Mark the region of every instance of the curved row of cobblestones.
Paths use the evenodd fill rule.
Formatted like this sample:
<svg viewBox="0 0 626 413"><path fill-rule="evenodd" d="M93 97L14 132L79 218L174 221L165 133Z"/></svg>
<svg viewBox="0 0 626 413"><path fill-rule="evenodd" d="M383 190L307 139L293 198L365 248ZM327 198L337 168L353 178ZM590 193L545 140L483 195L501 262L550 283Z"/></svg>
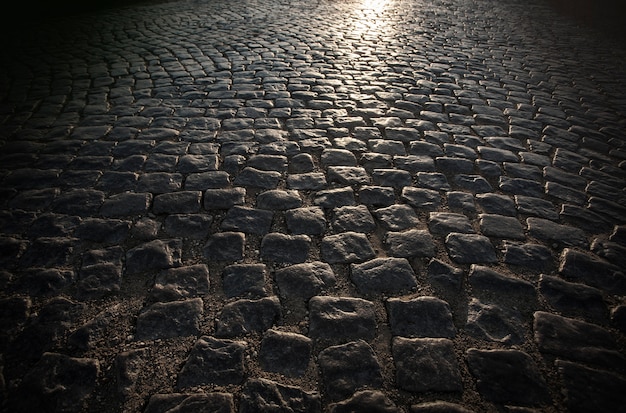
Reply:
<svg viewBox="0 0 626 413"><path fill-rule="evenodd" d="M22 29L19 37L2 49L0 145L0 326L2 405L5 411L416 412L558 412L621 411L626 383L626 260L626 106L625 51L607 39L558 15L539 0L521 6L512 1L393 0L333 1L265 0L236 2L191 0L153 3L57 19Z"/></svg>

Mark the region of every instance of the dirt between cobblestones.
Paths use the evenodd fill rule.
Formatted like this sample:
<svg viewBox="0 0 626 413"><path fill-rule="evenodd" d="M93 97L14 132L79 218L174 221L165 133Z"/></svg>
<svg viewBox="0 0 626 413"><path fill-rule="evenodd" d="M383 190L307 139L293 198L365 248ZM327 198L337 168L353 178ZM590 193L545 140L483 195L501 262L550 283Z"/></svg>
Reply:
<svg viewBox="0 0 626 413"><path fill-rule="evenodd" d="M581 24L540 1L444 0L272 0L238 1L180 0L138 4L29 17L5 28L0 60L0 407L5 412L407 412L564 412L621 411L626 404L626 206L626 50L607 33Z"/></svg>

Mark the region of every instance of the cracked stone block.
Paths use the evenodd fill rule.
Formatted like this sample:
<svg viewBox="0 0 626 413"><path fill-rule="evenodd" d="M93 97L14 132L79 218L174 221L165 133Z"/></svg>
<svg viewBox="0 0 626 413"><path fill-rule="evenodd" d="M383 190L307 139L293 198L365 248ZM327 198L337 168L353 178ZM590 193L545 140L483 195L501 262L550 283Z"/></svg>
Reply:
<svg viewBox="0 0 626 413"><path fill-rule="evenodd" d="M207 189L204 193L204 198L203 205L205 209L210 210L225 210L237 205L243 205L245 202L246 189L239 187L227 188Z"/></svg>
<svg viewBox="0 0 626 413"><path fill-rule="evenodd" d="M606 322L609 312L601 290L578 283L571 283L556 277L543 274L540 279L539 284L539 292L550 306L555 310L566 316L575 317L581 317L593 322Z"/></svg>
<svg viewBox="0 0 626 413"><path fill-rule="evenodd" d="M562 253L559 269L560 275L566 279L575 282L580 282L598 288L611 294L626 294L626 276L620 268L594 255L582 252L569 248L565 248Z"/></svg>
<svg viewBox="0 0 626 413"><path fill-rule="evenodd" d="M262 339L259 354L259 362L263 370L271 372L277 372L290 377L301 377L307 370L310 360L312 348L312 340L305 336L299 334L279 331L275 330L268 330Z"/></svg>
<svg viewBox="0 0 626 413"><path fill-rule="evenodd" d="M266 266L263 264L236 264L225 267L222 276L222 282L225 295L230 298L245 296L256 298L266 296L265 285Z"/></svg>
<svg viewBox="0 0 626 413"><path fill-rule="evenodd" d="M456 262L461 264L482 263L492 263L497 262L497 257L493 246L488 238L482 235L455 233L451 233L445 238L445 243L451 259Z"/></svg>
<svg viewBox="0 0 626 413"><path fill-rule="evenodd" d="M357 298L344 297L316 296L309 299L309 308L310 318L309 335L317 340L323 340L344 342L361 339L366 340L372 340L376 333L376 320L373 302Z"/></svg>
<svg viewBox="0 0 626 413"><path fill-rule="evenodd" d="M565 389L565 404L570 412L577 413L589 412L618 411L622 410L626 404L626 396L623 390L626 386L626 378L622 375L562 360L557 360L555 364L563 381Z"/></svg>
<svg viewBox="0 0 626 413"><path fill-rule="evenodd" d="M335 275L329 264L322 262L316 261L314 262L298 264L276 270L274 275L281 298L288 300L294 298L298 298L307 300L312 297L321 293L326 289L334 285L336 281Z"/></svg>
<svg viewBox="0 0 626 413"><path fill-rule="evenodd" d="M198 264L189 266L169 269L160 272L156 277L154 285L150 293L150 297L156 301L174 301L203 296L209 293L209 274L208 267L204 264Z"/></svg>
<svg viewBox="0 0 626 413"><path fill-rule="evenodd" d="M395 405L394 402L387 397L382 392L374 390L362 390L355 393L349 398L340 402L329 404L329 413L346 413L366 411L372 413L401 413L402 410Z"/></svg>
<svg viewBox="0 0 626 413"><path fill-rule="evenodd" d="M96 388L100 367L97 359L85 358L76 358L56 353L44 353L41 358L25 376L13 395L9 395L8 406L10 411L44 411L77 412L84 411L89 398ZM54 410L50 410L53 405Z"/></svg>
<svg viewBox="0 0 626 413"><path fill-rule="evenodd" d="M396 370L396 384L402 389L413 393L438 392L463 392L463 386L461 376L452 341L444 338L412 338L394 337L392 343L392 353Z"/></svg>
<svg viewBox="0 0 626 413"><path fill-rule="evenodd" d="M319 353L318 360L322 377L323 377L325 394L333 401L344 399L350 396L357 390L365 387L374 388L380 388L383 382L381 368L373 350L365 341L361 340L340 345L328 347Z"/></svg>
<svg viewBox="0 0 626 413"><path fill-rule="evenodd" d="M276 210L285 210L299 208L302 204L302 199L297 190L270 190L258 194L256 200L257 204L257 208L275 211Z"/></svg>
<svg viewBox="0 0 626 413"><path fill-rule="evenodd" d="M536 406L550 403L551 399L547 385L534 361L527 353L516 350L480 350L472 348L467 351L467 360L471 374L477 379L477 387L480 394L486 399L495 403L508 403L524 406Z"/></svg>
<svg viewBox="0 0 626 413"><path fill-rule="evenodd" d="M250 379L243 386L240 403L239 413L270 413L278 411L301 413L320 413L322 412L320 395L313 392L309 393L298 387L285 385L272 381L264 379Z"/></svg>
<svg viewBox="0 0 626 413"><path fill-rule="evenodd" d="M367 233L373 231L376 226L374 219L368 209L365 205L359 205L357 206L346 206L335 208L333 211L333 216L331 222L334 231L339 232L346 232L350 231L354 232Z"/></svg>
<svg viewBox="0 0 626 413"><path fill-rule="evenodd" d="M225 305L222 310L218 315L216 321L216 335L220 337L234 337L241 336L257 332L263 332L280 323L282 319L280 303L277 297L265 297L257 300L241 299Z"/></svg>
<svg viewBox="0 0 626 413"><path fill-rule="evenodd" d="M369 240L365 234L353 232L346 232L341 234L331 235L323 238L321 246L321 254L323 261L333 264L338 263L352 263L365 261L374 258L376 254Z"/></svg>
<svg viewBox="0 0 626 413"><path fill-rule="evenodd" d="M431 212L429 215L428 227L431 233L439 235L447 235L452 232L459 233L473 233L475 232L468 218L464 214L441 212Z"/></svg>
<svg viewBox="0 0 626 413"><path fill-rule="evenodd" d="M414 272L407 259L402 258L378 258L359 264L351 264L351 279L360 293L367 294L396 293L409 292L415 289L417 284Z"/></svg>
<svg viewBox="0 0 626 413"><path fill-rule="evenodd" d="M521 313L516 309L489 303L485 303L473 297L468 306L467 323L465 327L465 331L472 336L476 338L505 344L509 345L520 344L525 341L525 326Z"/></svg>
<svg viewBox="0 0 626 413"><path fill-rule="evenodd" d="M436 251L436 247L431 235L428 231L415 229L402 232L388 232L383 240L385 244L389 255L393 257L411 258L412 257L431 257L435 255Z"/></svg>
<svg viewBox="0 0 626 413"><path fill-rule="evenodd" d="M302 208L292 209L285 212L285 218L287 227L291 233L296 235L300 234L309 235L320 235L325 232L327 224L323 209L318 207L306 207Z"/></svg>
<svg viewBox="0 0 626 413"><path fill-rule="evenodd" d="M189 413L193 413L201 411L208 413L235 413L234 400L232 394L224 393L212 392L210 393L203 393L183 394L179 393L159 394L155 394L151 396L144 412L145 413L166 413L170 412Z"/></svg>
<svg viewBox="0 0 626 413"><path fill-rule="evenodd" d="M177 388L182 389L211 384L219 385L238 384L243 383L245 372L244 356L247 346L246 342L215 338L208 336L203 336L196 341L183 367L178 376Z"/></svg>
<svg viewBox="0 0 626 413"><path fill-rule="evenodd" d="M263 259L283 263L300 263L306 261L310 250L311 239L306 235L288 235L280 233L271 233L264 236L261 242L261 250L260 254Z"/></svg>
<svg viewBox="0 0 626 413"><path fill-rule="evenodd" d="M170 240L156 240L145 243L126 252L126 272L129 274L162 269L179 266L181 265L182 249L182 241L178 239Z"/></svg>
<svg viewBox="0 0 626 413"><path fill-rule="evenodd" d="M210 236L203 250L205 257L210 260L223 261L238 261L242 259L244 254L245 234L238 232L221 232Z"/></svg>
<svg viewBox="0 0 626 413"><path fill-rule="evenodd" d="M435 297L424 296L408 300L396 298L391 298L387 300L387 309L391 331L394 336L398 336L418 338L428 337L441 338L454 338L456 334L456 329L454 325L451 311L448 303Z"/></svg>
<svg viewBox="0 0 626 413"><path fill-rule="evenodd" d="M534 314L534 329L535 339L541 352L551 354L571 360L584 362L609 369L626 370L626 357L619 351L616 339L610 331L594 324L539 311Z"/></svg>
<svg viewBox="0 0 626 413"><path fill-rule="evenodd" d="M199 327L200 319L203 313L203 304L202 299L198 298L162 303L156 303L148 307L138 316L137 321L135 337L136 340L150 340L198 335L199 331Z"/></svg>
<svg viewBox="0 0 626 413"><path fill-rule="evenodd" d="M269 232L273 219L273 212L271 211L240 206L234 206L228 210L220 226L221 229L261 235Z"/></svg>

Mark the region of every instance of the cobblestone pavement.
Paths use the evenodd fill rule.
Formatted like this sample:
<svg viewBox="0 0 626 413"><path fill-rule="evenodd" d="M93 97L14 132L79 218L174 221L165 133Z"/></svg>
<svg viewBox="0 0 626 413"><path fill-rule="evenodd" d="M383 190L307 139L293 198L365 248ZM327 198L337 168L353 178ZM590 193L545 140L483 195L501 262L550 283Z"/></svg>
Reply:
<svg viewBox="0 0 626 413"><path fill-rule="evenodd" d="M478 0L260 0L222 1L185 0L133 6L23 26L2 47L0 146L0 331L2 407L11 412L491 412L623 412L626 401L626 184L626 51L599 34L558 15L544 3Z"/></svg>

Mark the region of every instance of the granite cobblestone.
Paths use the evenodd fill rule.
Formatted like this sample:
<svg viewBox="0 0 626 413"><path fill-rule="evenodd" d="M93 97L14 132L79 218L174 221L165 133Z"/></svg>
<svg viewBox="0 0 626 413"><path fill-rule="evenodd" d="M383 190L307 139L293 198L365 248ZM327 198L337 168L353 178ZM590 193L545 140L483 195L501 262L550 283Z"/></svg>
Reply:
<svg viewBox="0 0 626 413"><path fill-rule="evenodd" d="M271 412L550 412L622 411L626 378L626 105L625 48L602 32L573 20L546 2L433 0L245 1L163 0L30 20L4 37L0 71L0 410L15 412Z"/></svg>

